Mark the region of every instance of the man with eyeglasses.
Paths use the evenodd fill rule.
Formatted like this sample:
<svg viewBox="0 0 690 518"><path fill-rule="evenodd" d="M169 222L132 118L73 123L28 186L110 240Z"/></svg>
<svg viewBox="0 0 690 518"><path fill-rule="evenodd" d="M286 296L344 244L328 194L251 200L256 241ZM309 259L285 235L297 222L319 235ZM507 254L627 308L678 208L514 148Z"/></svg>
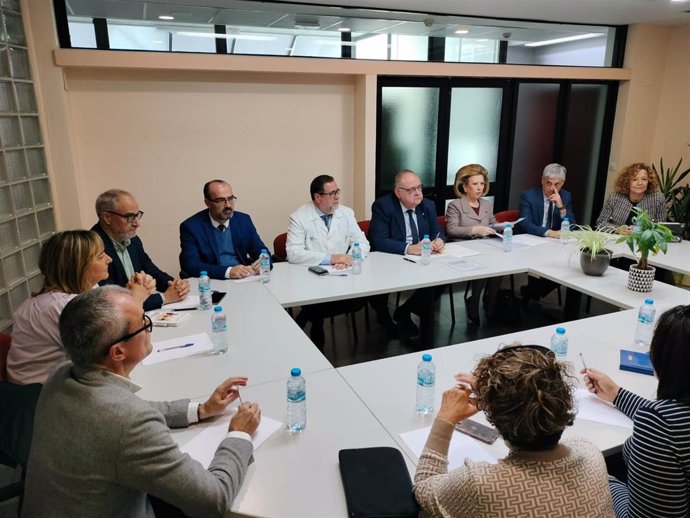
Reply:
<svg viewBox="0 0 690 518"><path fill-rule="evenodd" d="M404 170L395 175L393 192L383 196L375 201L372 206L372 216L369 232L372 250L402 255L406 254L421 255L421 242L424 235L429 235L431 241L432 253L438 253L444 248L446 237L438 222L436 211L433 203L423 197L423 187L419 178L413 171ZM410 337L419 336L419 329L411 318L411 312L420 315L429 299L425 290L432 290L434 300L442 291L432 288L417 289L412 296L395 310L393 318ZM387 294L377 297L372 303L379 313L384 309L387 313Z"/></svg>
<svg viewBox="0 0 690 518"><path fill-rule="evenodd" d="M331 265L338 269L346 269L352 265L351 248L354 242L359 243L364 258L369 252L369 242L359 226L351 208L340 205L340 190L334 178L329 175L318 175L310 184L311 202L303 205L290 215L286 246L287 258L290 263L312 266L321 265ZM362 307L362 301L348 300L304 306L295 320L302 327L311 322L310 336L316 345L322 346L325 340L323 325L324 318L350 311L358 305Z"/></svg>
<svg viewBox="0 0 690 518"><path fill-rule="evenodd" d="M228 512L240 488L253 452L251 437L260 423L260 410L257 404L244 401L229 420L227 437L222 440L208 469L179 450L169 431L169 427L185 427L200 420L221 415L238 396L237 387L246 385L247 377L232 377L224 381L203 404L192 404L188 399L169 402L148 402L134 395L141 387L129 379L130 372L151 352L151 322L127 290L113 285L88 291L71 300L61 314L59 331L70 361L58 367L44 385L36 410L34 434L26 477L23 516L67 516L142 517L153 515L152 505L173 506L190 516L221 516Z"/></svg>
<svg viewBox="0 0 690 518"><path fill-rule="evenodd" d="M129 192L118 189L112 189L102 193L97 197L95 205L98 221L91 229L100 235L105 247L105 252L113 259L108 268L109 276L99 285L115 284L124 287L140 283L150 290L151 294L144 303L144 310L158 309L164 304L176 302L185 298L190 290L188 280L174 278L156 266L145 251L141 239L136 235L143 214L135 197Z"/></svg>
<svg viewBox="0 0 690 518"><path fill-rule="evenodd" d="M204 202L207 208L186 219L180 226L180 241L181 245L180 264L183 276L199 277L201 271L207 271L209 277L216 279L239 279L259 273L259 257L262 249L267 248L262 241L249 215L235 210L235 196L232 188L227 182L220 180L213 180L206 183L203 188Z"/></svg>

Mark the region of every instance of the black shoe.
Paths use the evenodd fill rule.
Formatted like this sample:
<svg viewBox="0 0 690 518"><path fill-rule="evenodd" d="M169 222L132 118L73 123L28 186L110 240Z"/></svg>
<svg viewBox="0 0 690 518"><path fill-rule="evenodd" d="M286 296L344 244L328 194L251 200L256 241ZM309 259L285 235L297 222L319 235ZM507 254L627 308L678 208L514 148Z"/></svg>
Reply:
<svg viewBox="0 0 690 518"><path fill-rule="evenodd" d="M316 325L312 322L310 333L310 337L312 341L317 347L322 348L325 343L325 335L322 321L320 325L316 324Z"/></svg>
<svg viewBox="0 0 690 518"><path fill-rule="evenodd" d="M419 329L417 325L412 321L410 313L411 312L403 311L402 306L395 309L393 316L393 320L398 323L402 331L406 333L411 338L419 336Z"/></svg>

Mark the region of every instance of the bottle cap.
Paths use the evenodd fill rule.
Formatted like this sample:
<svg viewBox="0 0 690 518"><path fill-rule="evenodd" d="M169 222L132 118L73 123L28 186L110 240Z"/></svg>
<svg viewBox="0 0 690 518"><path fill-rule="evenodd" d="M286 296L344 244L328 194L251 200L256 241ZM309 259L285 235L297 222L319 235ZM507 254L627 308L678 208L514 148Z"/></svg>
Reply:
<svg viewBox="0 0 690 518"><path fill-rule="evenodd" d="M565 328L561 327L559 327L556 329L556 333L561 334L565 334L566 332Z"/></svg>
<svg viewBox="0 0 690 518"><path fill-rule="evenodd" d="M207 271L200 271L200 277L205 276L207 276Z"/></svg>
<svg viewBox="0 0 690 518"><path fill-rule="evenodd" d="M293 368L291 371L291 376L296 377L301 375L301 369L299 368Z"/></svg>
<svg viewBox="0 0 690 518"><path fill-rule="evenodd" d="M423 239L429 239L429 235L428 234L424 234L423 237Z"/></svg>
<svg viewBox="0 0 690 518"><path fill-rule="evenodd" d="M357 242L356 242L352 245L355 246L359 246L361 245Z"/></svg>
<svg viewBox="0 0 690 518"><path fill-rule="evenodd" d="M563 220L563 222L567 222L565 221L569 222L569 218L567 217L566 216Z"/></svg>
<svg viewBox="0 0 690 518"><path fill-rule="evenodd" d="M422 360L426 362L428 362L432 360L432 356L429 354L425 354L422 356Z"/></svg>
<svg viewBox="0 0 690 518"><path fill-rule="evenodd" d="M506 223L504 228L511 228L513 227L512 223Z"/></svg>
<svg viewBox="0 0 690 518"><path fill-rule="evenodd" d="M652 305L654 302L654 300L650 298L646 298L644 302L646 303L644 304L647 304Z"/></svg>
<svg viewBox="0 0 690 518"><path fill-rule="evenodd" d="M222 307L220 305L216 305L215 307L214 305L214 312L218 313L222 312Z"/></svg>

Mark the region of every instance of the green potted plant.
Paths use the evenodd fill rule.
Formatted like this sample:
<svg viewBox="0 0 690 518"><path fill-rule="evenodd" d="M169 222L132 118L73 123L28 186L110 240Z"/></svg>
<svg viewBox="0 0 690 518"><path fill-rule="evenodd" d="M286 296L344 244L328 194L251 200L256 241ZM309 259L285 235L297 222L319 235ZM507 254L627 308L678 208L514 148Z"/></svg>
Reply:
<svg viewBox="0 0 690 518"><path fill-rule="evenodd" d="M610 259L612 251L607 248L608 243L614 239L612 235L614 230L612 227L602 227L595 229L588 225L577 225L571 233L571 237L574 243L575 247L580 253L580 265L584 275L601 276L610 265Z"/></svg>
<svg viewBox="0 0 690 518"><path fill-rule="evenodd" d="M662 157L658 169L655 164L652 166L658 177L660 182L660 189L666 200L668 222L669 221L677 222L685 225L685 230L684 234L686 238L690 238L690 186L685 185L685 180L690 174L690 167L681 171L682 157L674 167L665 167Z"/></svg>
<svg viewBox="0 0 690 518"><path fill-rule="evenodd" d="M671 231L665 226L650 219L649 214L646 210L634 209L636 214L633 220L635 230L629 235L620 237L617 242L625 242L638 259L637 265L631 265L629 270L628 289L640 292L650 292L652 288L656 269L648 264L648 258L650 253L655 255L660 252L666 253L668 246L673 237Z"/></svg>

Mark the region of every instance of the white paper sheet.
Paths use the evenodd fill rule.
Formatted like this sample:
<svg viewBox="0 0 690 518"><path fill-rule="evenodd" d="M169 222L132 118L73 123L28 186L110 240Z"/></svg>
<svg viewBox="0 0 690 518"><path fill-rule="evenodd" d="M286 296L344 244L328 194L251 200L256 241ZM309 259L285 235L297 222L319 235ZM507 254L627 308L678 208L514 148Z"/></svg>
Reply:
<svg viewBox="0 0 690 518"><path fill-rule="evenodd" d="M526 234L514 235L512 242L513 248L521 248L542 245L548 242L548 238L543 238ZM502 248L503 244L503 239L487 239L482 242L494 247Z"/></svg>
<svg viewBox="0 0 690 518"><path fill-rule="evenodd" d="M450 268L456 271L461 273L469 271L477 270L486 268L485 266L468 259L461 258L449 256L443 258L438 262L445 265Z"/></svg>
<svg viewBox="0 0 690 518"><path fill-rule="evenodd" d="M196 309L199 304L199 299L198 295L192 295L190 294L184 299L180 301L163 305L163 309L169 310L186 309Z"/></svg>
<svg viewBox="0 0 690 518"><path fill-rule="evenodd" d="M618 426L630 429L633 429L633 423L624 413L617 409L612 405L603 401L593 394L583 389L576 389L574 395L578 407L577 418L598 422L609 425Z"/></svg>
<svg viewBox="0 0 690 518"><path fill-rule="evenodd" d="M198 334L190 335L162 341L152 342L153 349L150 355L145 358L142 363L145 365L150 365L174 359L207 353L213 350L212 342L207 333L200 333Z"/></svg>
<svg viewBox="0 0 690 518"><path fill-rule="evenodd" d="M338 269L333 265L322 265L322 267L328 271L328 275L333 276L346 276L351 272L352 268L351 266L346 268Z"/></svg>
<svg viewBox="0 0 690 518"><path fill-rule="evenodd" d="M231 282L236 283L245 283L252 282L260 280L260 275L258 274L254 274L238 279L231 279Z"/></svg>
<svg viewBox="0 0 690 518"><path fill-rule="evenodd" d="M451 256L456 257L467 257L477 255L481 255L481 252L472 249L468 247L461 242L451 242L446 244L444 248L440 254L432 254L432 258L435 257Z"/></svg>
<svg viewBox="0 0 690 518"><path fill-rule="evenodd" d="M479 441L457 431L454 431L450 443L448 457L448 469L451 470L463 466L466 457L476 462L484 461L495 465L499 461L484 449ZM429 434L431 427L424 428L400 434L400 436L413 453L419 458L420 457Z"/></svg>
<svg viewBox="0 0 690 518"><path fill-rule="evenodd" d="M203 430L187 443L179 449L183 452L188 453L191 457L198 461L206 468L208 468L220 443L227 436L229 420L236 411L236 408L234 410L219 417L212 423L206 426ZM252 438L252 443L256 451L265 441L269 437L277 430L284 425L280 422L262 415L260 424Z"/></svg>
<svg viewBox="0 0 690 518"><path fill-rule="evenodd" d="M513 227L525 219L526 218L522 217L514 221L500 223L496 223L492 225L490 225L491 228L502 231L504 230L507 223L512 223Z"/></svg>

